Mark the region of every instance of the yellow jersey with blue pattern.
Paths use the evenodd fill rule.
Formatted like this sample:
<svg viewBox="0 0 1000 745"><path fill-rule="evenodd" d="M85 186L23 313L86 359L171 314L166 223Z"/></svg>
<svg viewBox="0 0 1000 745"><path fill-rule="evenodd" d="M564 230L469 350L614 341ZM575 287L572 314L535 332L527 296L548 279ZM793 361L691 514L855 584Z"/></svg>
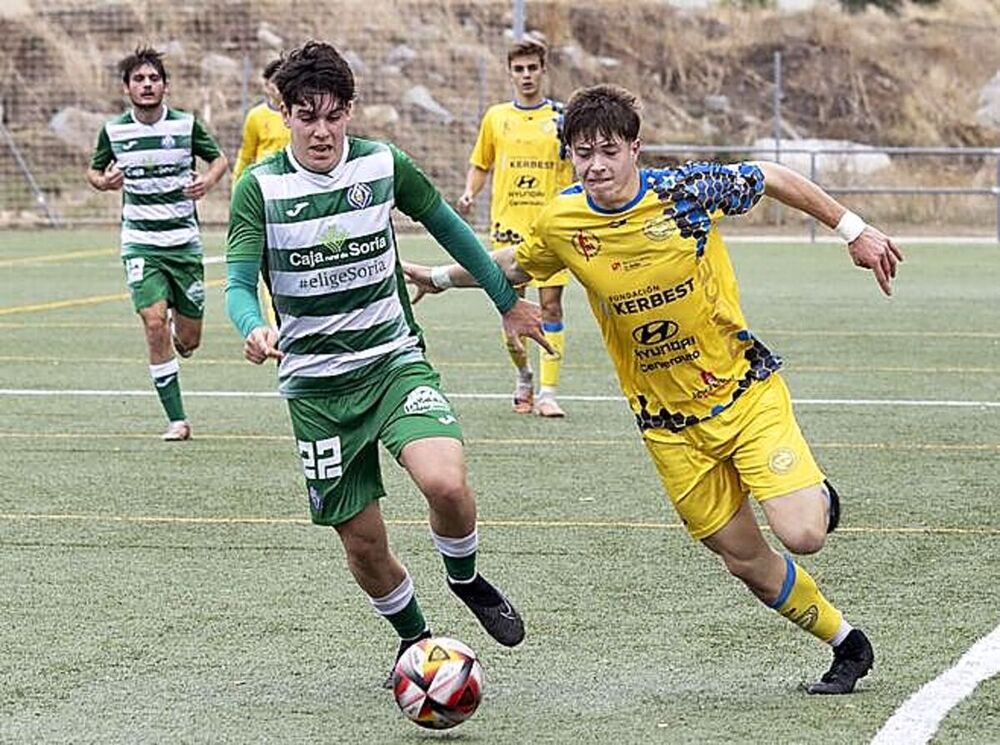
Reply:
<svg viewBox="0 0 1000 745"><path fill-rule="evenodd" d="M689 163L676 168L641 170L638 194L619 210L605 210L594 204L578 183L562 192L547 205L516 252L517 264L539 281L567 267L583 286L624 392L641 430L664 429L676 432L719 414L756 382L767 378L780 367L780 360L748 330L739 302L739 291L728 252L716 224L720 217L745 213L759 201L764 189L763 172L753 164Z"/></svg>
<svg viewBox="0 0 1000 745"><path fill-rule="evenodd" d="M490 215L491 224L490 235L494 250L520 243L540 209L573 181L572 165L564 156L559 136L563 107L561 103L546 99L535 107L523 107L514 102L496 104L488 109L481 122L477 140L469 162L484 171L493 170Z"/></svg>

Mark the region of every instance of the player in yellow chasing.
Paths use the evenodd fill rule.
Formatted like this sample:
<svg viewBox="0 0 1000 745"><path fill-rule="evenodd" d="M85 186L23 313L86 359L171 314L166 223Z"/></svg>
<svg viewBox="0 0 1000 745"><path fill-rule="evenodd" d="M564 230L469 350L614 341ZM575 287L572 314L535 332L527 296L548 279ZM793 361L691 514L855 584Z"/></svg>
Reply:
<svg viewBox="0 0 1000 745"><path fill-rule="evenodd" d="M263 70L262 77L265 100L252 108L247 114L244 124L241 145L232 174L232 182L234 186L246 167L260 161L265 157L286 147L290 141L290 131L284 122L280 107L280 94L273 81L274 76L282 62L282 58L277 58L268 63ZM273 327L278 321L270 295L270 282L266 274L266 270L262 270L264 281L260 288L261 302L266 311L268 320Z"/></svg>
<svg viewBox="0 0 1000 745"><path fill-rule="evenodd" d="M484 115L470 160L465 189L457 203L460 212L468 215L475 199L486 183L489 172L493 170L491 209L491 240L494 251L517 245L542 207L572 180L572 167L562 153L557 129L563 105L543 96L543 83L546 73L546 46L536 38L527 38L512 45L507 54L508 73L515 93L512 101L494 105ZM540 352L540 387L537 402L534 396L533 372L526 353L508 345L508 351L517 370L517 380L513 396L513 410L518 413L535 413L544 417L561 417L565 415L556 398L565 341L562 301L563 290L569 280L568 272L559 272L542 282L531 282L538 290L546 338L557 353Z"/></svg>
<svg viewBox="0 0 1000 745"><path fill-rule="evenodd" d="M584 288L644 442L668 494L691 536L719 555L730 573L742 581L758 599L833 648L834 664L807 691L818 694L848 694L873 665L874 653L867 637L825 598L808 572L796 560L773 549L762 533L748 497L756 498L775 537L793 554L817 553L840 520L840 499L816 464L793 415L789 393L779 373L780 361L748 328L739 304L738 286L717 222L724 216L746 213L766 194L836 229L855 265L872 270L882 291L888 295L902 255L891 239L849 211L811 181L776 163L691 163L672 169L638 169L640 121L636 97L622 88L603 85L577 91L566 108L562 134L580 183L563 191L542 211L524 243L493 255L511 282L546 278L567 267ZM473 284L471 276L457 265L433 268L405 264L404 271L420 293Z"/></svg>

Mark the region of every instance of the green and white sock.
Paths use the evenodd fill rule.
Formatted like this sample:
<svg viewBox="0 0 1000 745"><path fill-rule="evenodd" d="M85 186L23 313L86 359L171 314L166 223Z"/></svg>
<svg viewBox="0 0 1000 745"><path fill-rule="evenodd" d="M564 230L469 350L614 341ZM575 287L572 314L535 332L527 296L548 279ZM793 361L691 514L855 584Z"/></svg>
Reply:
<svg viewBox="0 0 1000 745"><path fill-rule="evenodd" d="M476 576L476 555L478 547L478 532L475 528L472 533L462 538L454 538L441 536L431 531L433 541L435 546L442 556L449 579L455 582L469 582Z"/></svg>
<svg viewBox="0 0 1000 745"><path fill-rule="evenodd" d="M149 365L149 371L162 406L170 422L186 420L179 382L179 365L176 357L164 363Z"/></svg>
<svg viewBox="0 0 1000 745"><path fill-rule="evenodd" d="M401 583L386 595L377 598L369 596L369 601L377 613L386 618L396 631L400 638L405 640L414 639L421 635L427 628L427 624L415 595L413 582L408 572Z"/></svg>

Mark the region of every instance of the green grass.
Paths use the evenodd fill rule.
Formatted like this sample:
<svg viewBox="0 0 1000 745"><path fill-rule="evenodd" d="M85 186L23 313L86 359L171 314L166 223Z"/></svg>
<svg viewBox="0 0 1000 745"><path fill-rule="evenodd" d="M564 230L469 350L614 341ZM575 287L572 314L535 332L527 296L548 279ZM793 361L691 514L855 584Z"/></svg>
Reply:
<svg viewBox="0 0 1000 745"><path fill-rule="evenodd" d="M349 578L335 534L306 524L307 502L284 406L277 397L187 397L196 440L177 446L159 442L163 420L149 382L140 327L125 298L57 306L51 304L124 293L112 231L0 233L0 389L150 391L150 396L0 395L0 618L0 742L325 742L418 743L438 739L405 722L380 684L395 648L391 634ZM447 590L424 521L426 506L395 464L385 461L391 541L411 572L434 630L464 639L480 653L486 668L486 698L478 715L443 740L471 743L866 742L910 694L956 662L974 642L997 626L1000 579L1000 409L799 403L797 415L818 457L845 497L845 522L820 555L803 560L834 602L871 635L878 655L875 671L849 699L809 698L797 686L827 668L829 651L759 604L678 528L623 402L566 400L569 418L554 422L512 416L505 400L455 397L466 434L470 475L480 503L483 569L507 589L526 617L529 639L515 651L494 645ZM793 398L1000 401L1000 249L995 245L909 246L893 300L882 299L871 277L852 268L841 247L822 245L737 245L732 248L750 324L785 360ZM507 394L511 376L493 311L480 292L456 291L416 308L447 390L455 394ZM210 290L204 346L181 372L185 392L273 391L274 371L245 364L217 287ZM616 383L581 291L572 286L567 299L568 348L562 388L566 395L616 396ZM1000 742L1000 680L993 678L947 716L935 743ZM404 238L403 255L436 262L444 255L424 240ZM211 234L208 254L219 255L221 235ZM221 280L224 266L212 263L206 279Z"/></svg>

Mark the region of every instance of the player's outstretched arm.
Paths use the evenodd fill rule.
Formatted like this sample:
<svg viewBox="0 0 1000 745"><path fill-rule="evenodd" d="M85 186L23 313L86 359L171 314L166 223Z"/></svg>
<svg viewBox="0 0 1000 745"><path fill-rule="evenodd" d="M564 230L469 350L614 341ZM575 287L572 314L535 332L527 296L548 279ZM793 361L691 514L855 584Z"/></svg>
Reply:
<svg viewBox="0 0 1000 745"><path fill-rule="evenodd" d="M475 277L458 263L434 267L402 261L401 265L407 282L416 288L411 301L415 304L426 294L436 294L452 287L479 287ZM540 307L535 303L519 298L516 303L502 314L503 327L512 346L518 351L524 351L520 337L529 337L551 354L557 354L545 336L542 327ZM513 247L492 253L492 258L503 272L509 282L516 285L523 284L532 278L516 263Z"/></svg>
<svg viewBox="0 0 1000 745"><path fill-rule="evenodd" d="M818 185L789 168L777 163L763 161L756 164L764 174L766 194L789 206L810 215L837 232L847 242L849 253L855 265L872 271L883 293L891 296L892 282L896 275L898 263L903 261L903 254L893 240L876 228L866 224L862 218L848 210Z"/></svg>

